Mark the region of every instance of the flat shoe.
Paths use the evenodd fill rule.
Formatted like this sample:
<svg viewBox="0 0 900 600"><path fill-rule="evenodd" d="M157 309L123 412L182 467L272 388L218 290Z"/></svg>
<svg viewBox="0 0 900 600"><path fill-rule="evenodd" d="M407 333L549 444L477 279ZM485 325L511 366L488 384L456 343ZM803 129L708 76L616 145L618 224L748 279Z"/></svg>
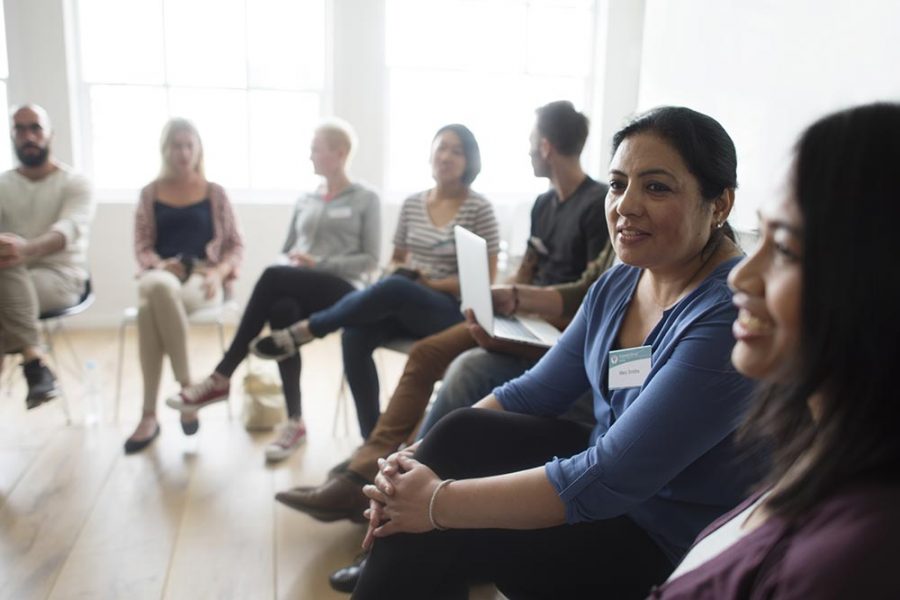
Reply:
<svg viewBox="0 0 900 600"><path fill-rule="evenodd" d="M143 439L137 439L131 438L127 439L124 445L124 450L125 454L131 454L136 453L142 450L152 443L160 434L160 426L157 424L155 429L151 436Z"/></svg>

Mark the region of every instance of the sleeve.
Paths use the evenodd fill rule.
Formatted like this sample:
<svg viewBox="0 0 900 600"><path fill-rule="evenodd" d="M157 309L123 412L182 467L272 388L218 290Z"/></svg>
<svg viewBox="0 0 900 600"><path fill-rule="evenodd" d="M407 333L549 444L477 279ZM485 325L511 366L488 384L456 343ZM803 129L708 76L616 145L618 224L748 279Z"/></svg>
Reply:
<svg viewBox="0 0 900 600"><path fill-rule="evenodd" d="M605 207L603 199L599 198L591 202L581 220L582 235L585 242L585 257L595 257L609 244L609 236L605 213Z"/></svg>
<svg viewBox="0 0 900 600"><path fill-rule="evenodd" d="M611 245L607 244L594 260L590 262L585 270L577 281L558 285L552 286L562 297L563 303L563 316L573 316L578 310L591 285L595 282L611 268L616 257Z"/></svg>
<svg viewBox="0 0 900 600"><path fill-rule="evenodd" d="M155 252L155 226L152 205L152 184L142 189L136 209L135 216L134 237L135 253L139 268L142 271L153 268L162 258Z"/></svg>
<svg viewBox="0 0 900 600"><path fill-rule="evenodd" d="M69 178L63 192L64 196L58 219L50 228L51 231L56 231L62 234L66 241L66 246L70 247L89 236L89 232L95 209L90 183L85 177L73 174Z"/></svg>
<svg viewBox="0 0 900 600"><path fill-rule="evenodd" d="M495 389L493 393L505 410L512 412L542 416L555 416L561 414L575 402L591 386L585 368L585 342L587 331L587 321L583 305L573 320L565 330L555 345L540 359L538 363L523 375Z"/></svg>
<svg viewBox="0 0 900 600"><path fill-rule="evenodd" d="M499 252L499 229L492 205L488 200L483 198L475 215L473 226L473 232L485 239L489 256L496 256Z"/></svg>
<svg viewBox="0 0 900 600"><path fill-rule="evenodd" d="M232 268L228 278L233 280L237 277L243 258L244 245L238 221L232 205L223 187L217 186L221 195L222 241L220 262L229 264Z"/></svg>
<svg viewBox="0 0 900 600"><path fill-rule="evenodd" d="M655 493L679 473L727 437L734 429L753 389L753 384L736 372L730 364L730 353L734 343L730 330L735 314L731 301L721 300L685 329L670 356L661 367L657 368L632 403L592 447L570 458L557 458L547 463L545 472L565 504L567 521L571 523L609 518L623 514Z"/></svg>
<svg viewBox="0 0 900 600"><path fill-rule="evenodd" d="M358 278L377 267L380 255L381 234L380 202L376 192L368 191L366 204L362 214L360 235L359 252L350 254L325 257L320 261L319 266L347 277Z"/></svg>
<svg viewBox="0 0 900 600"><path fill-rule="evenodd" d="M413 208L412 204L418 200L416 196L412 196L405 200L401 208L393 240L393 245L397 248L406 249L408 245L407 241L408 237L410 212Z"/></svg>

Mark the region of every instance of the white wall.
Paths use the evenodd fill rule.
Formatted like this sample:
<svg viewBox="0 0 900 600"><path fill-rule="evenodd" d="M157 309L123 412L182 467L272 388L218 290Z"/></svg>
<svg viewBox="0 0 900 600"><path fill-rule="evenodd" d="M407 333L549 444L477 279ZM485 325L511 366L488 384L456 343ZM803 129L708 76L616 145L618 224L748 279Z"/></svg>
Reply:
<svg viewBox="0 0 900 600"><path fill-rule="evenodd" d="M900 101L900 4L894 0L825 1L821 0L678 0L647 0L640 77L639 107L643 109L662 104L683 104L717 117L736 142L739 164L739 188L733 222L743 229L755 226L755 210L768 198L781 192L792 145L803 128L828 112L854 104L879 100Z"/></svg>

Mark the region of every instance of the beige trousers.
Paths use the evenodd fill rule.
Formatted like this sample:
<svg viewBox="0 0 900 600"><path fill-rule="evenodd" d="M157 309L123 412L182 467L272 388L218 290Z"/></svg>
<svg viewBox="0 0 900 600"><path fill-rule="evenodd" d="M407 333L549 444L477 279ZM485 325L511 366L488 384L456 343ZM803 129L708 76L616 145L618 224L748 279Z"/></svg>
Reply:
<svg viewBox="0 0 900 600"><path fill-rule="evenodd" d="M41 340L38 316L41 312L68 307L77 304L84 290L84 281L42 265L29 268L23 265L0 269L0 350L3 354L20 352L28 346L40 346Z"/></svg>
<svg viewBox="0 0 900 600"><path fill-rule="evenodd" d="M140 276L138 285L139 299L138 315L139 353L144 385L143 398L143 413L155 413L164 357L169 356L175 379L183 386L189 385L191 381L187 343L188 315L200 309L221 304L223 299L222 289L218 289L213 297L207 300L203 286L203 274L195 273L183 284L171 273L161 270L150 270Z"/></svg>

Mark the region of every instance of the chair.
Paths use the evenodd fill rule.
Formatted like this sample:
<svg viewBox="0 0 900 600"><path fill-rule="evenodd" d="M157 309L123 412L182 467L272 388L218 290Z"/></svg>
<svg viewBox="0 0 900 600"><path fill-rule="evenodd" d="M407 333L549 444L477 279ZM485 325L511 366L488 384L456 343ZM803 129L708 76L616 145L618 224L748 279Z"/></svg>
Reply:
<svg viewBox="0 0 900 600"><path fill-rule="evenodd" d="M85 289L77 304L69 307L45 311L39 315L39 320L51 359L57 370L61 369L61 364L57 356L54 341L54 334L60 334L71 356L73 363L80 372L82 368L78 356L65 332L63 322L64 318L79 314L91 306L96 298L92 289L92 283L90 277L85 281ZM60 388L60 397L67 424L71 424L71 417L66 394L58 378L58 384Z"/></svg>
<svg viewBox="0 0 900 600"><path fill-rule="evenodd" d="M229 313L240 315L240 308L236 300L227 299L221 305L204 308L198 310L188 315L188 321L190 325L216 325L221 349L224 354L226 347L224 328L225 317ZM125 335L126 327L137 321L138 308L132 306L124 310L118 333L118 348L116 374L116 387L114 420L118 424L120 405ZM232 407L230 397L227 402L228 418L232 419Z"/></svg>
<svg viewBox="0 0 900 600"><path fill-rule="evenodd" d="M341 375L341 380L338 391L333 423L332 433L333 437L337 437L339 420L342 421L343 436L349 435L350 428L349 423L349 404L351 400L349 392L349 386L345 374L342 368ZM408 355L414 344L419 340L412 338L397 338L389 340L377 349L382 349L382 348ZM383 365L379 369L379 379L382 380L384 375L381 374L384 370ZM376 354L376 368L381 363Z"/></svg>

